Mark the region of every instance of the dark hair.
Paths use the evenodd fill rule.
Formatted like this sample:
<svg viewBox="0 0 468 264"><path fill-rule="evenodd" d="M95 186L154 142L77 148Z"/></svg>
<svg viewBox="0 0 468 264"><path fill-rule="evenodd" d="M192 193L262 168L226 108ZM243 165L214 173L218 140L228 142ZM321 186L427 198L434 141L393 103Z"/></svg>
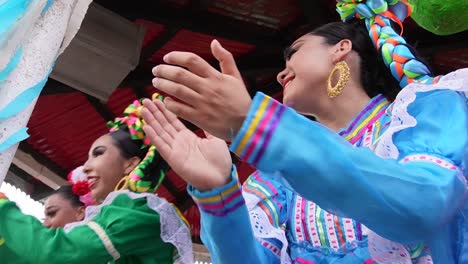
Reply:
<svg viewBox="0 0 468 264"><path fill-rule="evenodd" d="M132 139L127 127L123 127L118 130L109 133L112 139L115 146L120 150L120 154L126 159L136 156L142 159L145 157L147 149L141 147L144 143L140 140L134 140Z"/></svg>
<svg viewBox="0 0 468 264"><path fill-rule="evenodd" d="M62 186L53 192L49 197L53 195L59 195L64 199L70 202L73 207L85 206L83 205L85 204L81 202L78 195L74 194L72 190L72 186L68 185L64 185L66 186Z"/></svg>
<svg viewBox="0 0 468 264"><path fill-rule="evenodd" d="M388 100L393 101L400 90L399 82L393 78L390 71L385 65L381 56L374 46L371 40L367 29L363 21L354 21L350 23L336 22L326 24L309 32L308 34L320 36L326 39L326 43L330 45L334 45L344 39L349 39L352 43L352 49L357 52L360 58L360 79L364 89L368 96L373 97L379 94L383 94Z"/></svg>
<svg viewBox="0 0 468 264"><path fill-rule="evenodd" d="M109 134L113 140L114 145L120 150L120 154L126 159L137 156L142 160L144 159L148 151L149 147L143 145L143 141L141 140L132 139L128 127L122 126L119 130L109 133ZM164 177L165 173L169 170L169 166L167 162L161 157L156 150L154 158L143 166L139 166L141 170L144 175L144 180L150 182L150 187L153 188L157 187L158 184L161 177Z"/></svg>

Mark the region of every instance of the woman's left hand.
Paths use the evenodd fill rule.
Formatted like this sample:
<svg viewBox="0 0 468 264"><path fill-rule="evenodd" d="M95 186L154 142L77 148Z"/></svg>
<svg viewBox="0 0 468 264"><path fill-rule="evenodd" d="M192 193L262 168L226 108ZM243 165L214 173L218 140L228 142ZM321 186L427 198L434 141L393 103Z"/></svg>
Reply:
<svg viewBox="0 0 468 264"><path fill-rule="evenodd" d="M169 95L183 102L178 102L170 98L164 99L167 109L179 117L187 120L213 135L226 140L232 140L240 128L250 108L251 99L236 65L232 54L221 46L217 40L213 40L211 44L212 55L220 62L221 73L196 54L185 52L172 52L164 56L164 61L170 65L158 65L153 70L154 75L153 84L156 88Z"/></svg>
<svg viewBox="0 0 468 264"><path fill-rule="evenodd" d="M145 107L141 112L147 124L143 127L146 134L160 154L177 174L190 184L199 190L203 191L213 189L227 184L230 180L232 163L228 147L224 141L211 135L207 134L207 138L200 138L182 124L173 113L169 112L165 107L163 103L157 100L151 101L146 98L143 102Z"/></svg>

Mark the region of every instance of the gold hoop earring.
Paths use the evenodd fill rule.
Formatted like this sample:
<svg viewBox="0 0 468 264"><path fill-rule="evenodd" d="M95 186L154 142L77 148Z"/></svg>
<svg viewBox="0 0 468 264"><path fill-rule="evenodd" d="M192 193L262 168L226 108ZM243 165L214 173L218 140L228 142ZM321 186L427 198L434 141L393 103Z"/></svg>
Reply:
<svg viewBox="0 0 468 264"><path fill-rule="evenodd" d="M346 62L345 61L341 61L337 63L336 64L332 70L328 78L327 85L327 93L330 98L334 98L338 96L343 90L349 80L350 76L350 69ZM334 86L331 84L333 76L334 75L336 71L340 71L340 73L338 81L336 85Z"/></svg>
<svg viewBox="0 0 468 264"><path fill-rule="evenodd" d="M130 177L128 176L124 176L117 184L114 190L115 191L123 190L128 189L129 183L129 181Z"/></svg>

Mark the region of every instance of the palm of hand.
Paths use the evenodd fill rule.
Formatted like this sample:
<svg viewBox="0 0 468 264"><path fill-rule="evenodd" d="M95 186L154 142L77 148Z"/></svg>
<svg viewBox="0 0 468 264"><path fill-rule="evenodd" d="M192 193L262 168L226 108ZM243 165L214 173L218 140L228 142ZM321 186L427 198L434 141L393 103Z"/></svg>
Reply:
<svg viewBox="0 0 468 264"><path fill-rule="evenodd" d="M176 133L171 149L171 153L167 159L173 170L186 181L199 190L207 190L224 185L229 181L230 172L232 163L227 145L223 140L210 136L207 138L200 138L188 129L184 129Z"/></svg>

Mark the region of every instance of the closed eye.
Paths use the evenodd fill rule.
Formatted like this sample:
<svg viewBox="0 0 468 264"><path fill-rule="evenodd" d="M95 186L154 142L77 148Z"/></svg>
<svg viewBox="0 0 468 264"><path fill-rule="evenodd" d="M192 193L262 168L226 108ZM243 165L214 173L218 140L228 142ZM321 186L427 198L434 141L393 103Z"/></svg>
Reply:
<svg viewBox="0 0 468 264"><path fill-rule="evenodd" d="M297 52L297 49L290 46L291 47L286 48L283 53L283 56L285 61L289 61L294 54L295 53Z"/></svg>
<svg viewBox="0 0 468 264"><path fill-rule="evenodd" d="M99 147L95 147L92 152L92 156L95 157L99 156L105 153L106 149L106 148L102 146L97 146Z"/></svg>

